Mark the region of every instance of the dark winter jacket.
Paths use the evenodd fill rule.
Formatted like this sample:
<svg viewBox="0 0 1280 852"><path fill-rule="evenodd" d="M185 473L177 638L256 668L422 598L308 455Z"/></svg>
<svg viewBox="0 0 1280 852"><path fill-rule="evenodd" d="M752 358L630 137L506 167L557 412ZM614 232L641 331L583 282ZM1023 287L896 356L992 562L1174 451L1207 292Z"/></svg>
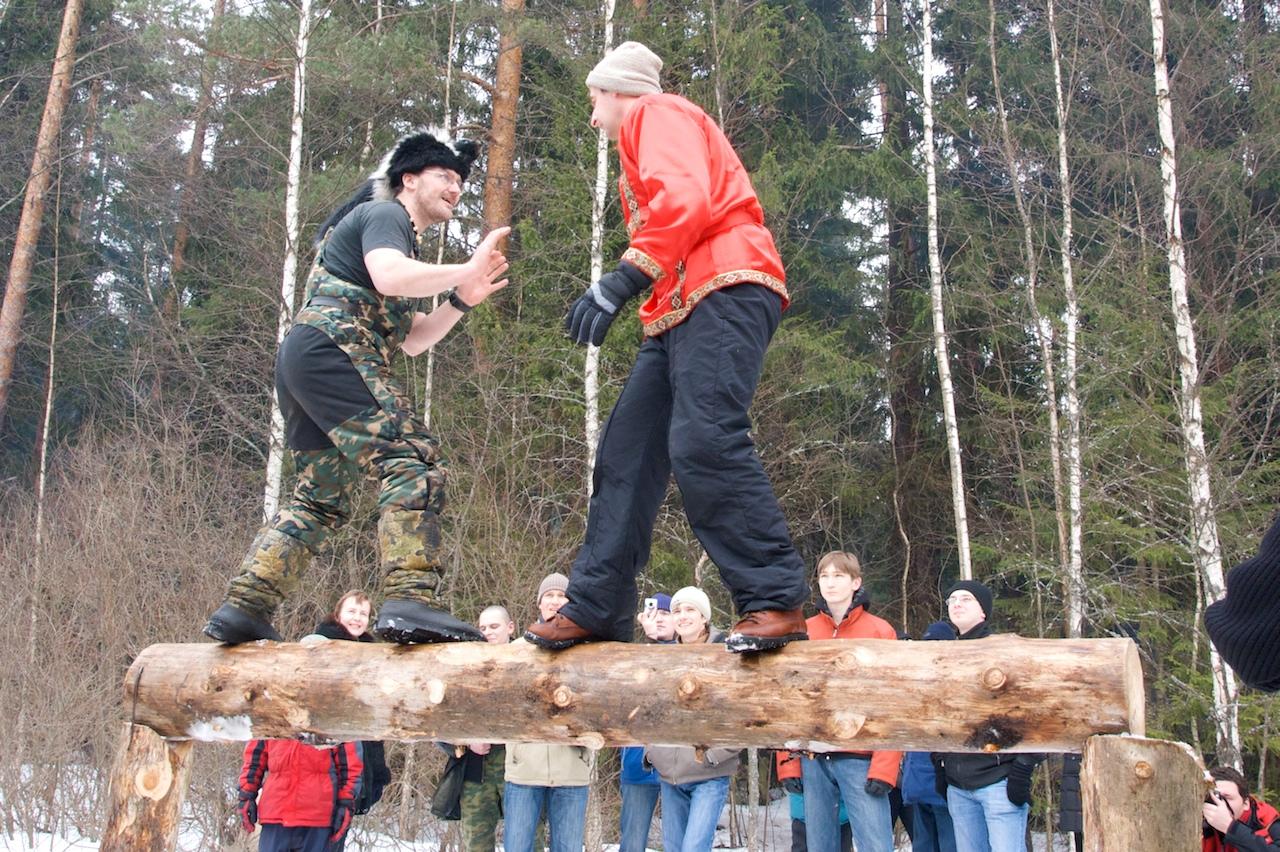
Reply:
<svg viewBox="0 0 1280 852"><path fill-rule="evenodd" d="M1280 599L1276 592L1280 578L1280 513L1260 543L1257 554L1235 566L1226 576L1226 596L1207 607L1204 616L1206 628L1215 646L1244 682L1258 689L1269 691L1280 691Z"/></svg>
<svg viewBox="0 0 1280 852"><path fill-rule="evenodd" d="M1242 852L1272 852L1280 842L1280 815L1271 805L1251 799L1238 819L1232 821L1225 835L1205 824L1202 852L1231 852L1236 849Z"/></svg>
<svg viewBox="0 0 1280 852"><path fill-rule="evenodd" d="M381 798L385 788L391 779L391 774L385 760L385 750L382 741L362 741L360 745L364 768L360 783L360 795L355 802L354 811L358 814L367 814ZM343 626L330 618L318 624L315 632L330 639L337 640L353 641L351 636ZM354 641L367 642L376 641L370 633L366 632Z"/></svg>
<svg viewBox="0 0 1280 852"><path fill-rule="evenodd" d="M1039 754L967 753L933 753L932 758L936 771L945 773L947 784L967 790L976 790L998 783L1007 778L1016 765L1021 769L1034 769L1045 757ZM983 621L966 633L959 636L959 641L984 638L991 635L987 620Z"/></svg>
<svg viewBox="0 0 1280 852"><path fill-rule="evenodd" d="M239 787L241 796L261 794L258 803L259 822L290 827L329 827L331 823L336 802L340 800L355 800L359 792L359 778L363 767L358 743L349 742L330 747L315 747L293 740L252 740L246 745Z"/></svg>
<svg viewBox="0 0 1280 852"><path fill-rule="evenodd" d="M870 597L865 588L859 588L840 623L836 624L827 603L819 597L818 613L806 621L809 640L840 639L873 639L898 640L897 632L887 621L870 613ZM867 777L880 780L892 786L898 786L902 751L881 750L873 752L856 751L851 753L872 758Z"/></svg>

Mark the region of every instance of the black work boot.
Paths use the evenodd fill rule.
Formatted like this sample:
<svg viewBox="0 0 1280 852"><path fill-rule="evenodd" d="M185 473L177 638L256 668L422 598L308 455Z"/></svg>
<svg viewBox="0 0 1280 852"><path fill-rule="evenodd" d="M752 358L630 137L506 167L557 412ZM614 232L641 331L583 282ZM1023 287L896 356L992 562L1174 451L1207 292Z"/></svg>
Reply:
<svg viewBox="0 0 1280 852"><path fill-rule="evenodd" d="M269 622L228 602L221 605L210 617L203 630L206 635L218 641L234 645L264 639L275 641L282 641L281 635L273 628Z"/></svg>
<svg viewBox="0 0 1280 852"><path fill-rule="evenodd" d="M467 641L485 641L484 635L475 627L442 610L430 606L418 600L392 599L384 602L380 608L374 630L374 634L387 641L399 644L419 644Z"/></svg>

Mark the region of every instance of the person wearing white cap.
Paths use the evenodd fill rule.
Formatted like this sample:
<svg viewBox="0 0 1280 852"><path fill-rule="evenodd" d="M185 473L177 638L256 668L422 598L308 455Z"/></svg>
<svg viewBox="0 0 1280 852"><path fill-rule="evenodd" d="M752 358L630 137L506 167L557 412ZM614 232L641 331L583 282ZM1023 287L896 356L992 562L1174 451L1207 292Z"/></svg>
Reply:
<svg viewBox="0 0 1280 852"><path fill-rule="evenodd" d="M621 168L619 186L630 243L616 268L594 282L571 307L564 323L576 343L599 346L626 301L650 291L639 311L644 337L634 368L599 440L585 541L573 565L566 606L554 619L528 628L528 640L553 651L586 641L629 639L637 575L648 560L654 522L673 473L692 529L721 574L740 618L725 642L731 651L761 651L807 637L801 606L808 596L804 567L750 435L749 409L762 368L765 351L788 303L784 269L746 170L722 130L694 103L660 88L661 58L639 42L624 42L602 59L585 78L593 107L591 122L617 144Z"/></svg>

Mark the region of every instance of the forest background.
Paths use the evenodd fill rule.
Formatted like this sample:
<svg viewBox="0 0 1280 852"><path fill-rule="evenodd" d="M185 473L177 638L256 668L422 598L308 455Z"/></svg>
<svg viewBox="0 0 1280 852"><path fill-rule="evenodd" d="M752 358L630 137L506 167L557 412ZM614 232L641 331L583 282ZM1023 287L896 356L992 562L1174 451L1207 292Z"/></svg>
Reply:
<svg viewBox="0 0 1280 852"><path fill-rule="evenodd" d="M0 430L0 740L0 825L6 832L101 828L106 774L122 719L120 679L135 653L152 642L195 641L262 518L275 338L287 246L286 192L300 15L310 1L73 0L83 2L67 105L45 175L49 184ZM997 591L996 629L1049 638L1066 635L1069 556L1062 531L1065 486L1053 466L1070 426L1050 427L1047 366L1065 369L1060 127L1071 176L1079 434L1084 635L1135 637L1143 653L1150 735L1186 741L1215 763L1213 687L1201 617L1207 590L1195 560L1162 200L1150 10L1131 0L1076 0L1055 10L1065 107L1059 122L1048 18L1043 0L945 0L934 4L934 112L943 293L973 572ZM959 575L957 541L930 304L921 87L921 8L894 0L624 0L613 15L614 40L642 39L665 58L664 84L708 109L743 155L787 266L793 303L772 345L754 408L754 436L806 563L837 547L860 554L876 612L912 636L942 615L941 594ZM468 619L495 601L527 621L540 577L568 567L585 528L587 445L582 354L561 332L564 309L589 281L597 142L582 79L605 47L605 15L597 3L568 0L316 0L307 13L306 101L297 187L302 234L294 286L310 264L310 235L403 131L426 124L489 142L488 165L471 182L448 235L425 234L430 252L460 260L491 222L511 222L512 283L436 347L428 383L424 357L398 366L452 461L447 533L453 611ZM1178 1L1165 14L1186 266L1213 503L1226 566L1250 555L1280 501L1280 75L1280 3ZM0 246L14 247L64 9L42 0L0 1ZM351 525L333 538L277 621L287 637L305 634L345 588L377 589L372 490L361 490ZM718 624L729 623L728 599L684 521L674 488L660 518L644 593L700 582L712 590ZM424 744L389 749L399 782L363 825L410 838L438 830L426 807L440 756ZM239 749L199 748L189 806L211 849L235 838L231 786ZM1274 800L1275 698L1244 690L1237 707L1245 773ZM630 310L600 352L600 410L608 412L640 341ZM605 758L593 803L595 841L611 841L616 766ZM1053 823L1055 761L1038 776L1037 831ZM613 192L604 207L606 265L626 244Z"/></svg>

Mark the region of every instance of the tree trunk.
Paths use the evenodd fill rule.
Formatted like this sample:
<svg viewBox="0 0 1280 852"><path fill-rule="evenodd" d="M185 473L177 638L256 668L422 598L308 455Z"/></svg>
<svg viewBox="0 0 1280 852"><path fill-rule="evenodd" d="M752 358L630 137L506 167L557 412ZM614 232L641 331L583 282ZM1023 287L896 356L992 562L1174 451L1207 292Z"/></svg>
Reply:
<svg viewBox="0 0 1280 852"><path fill-rule="evenodd" d="M1055 19L1055 0L1047 0L1048 25L1055 82L1059 176L1063 207L1061 241L1062 271L1065 303L1065 402L1068 425L1067 471L1069 524L1069 556L1065 576L1067 636L1076 638L1083 634L1086 594L1083 570L1082 535L1082 500L1081 495L1083 472L1081 440L1082 414L1077 385L1077 337L1079 322L1079 307L1074 282L1072 255L1073 247L1073 202L1071 178L1067 153L1067 113Z"/></svg>
<svg viewBox="0 0 1280 852"><path fill-rule="evenodd" d="M125 723L123 727L123 743L111 769L108 821L100 847L101 852L136 852L140 850L175 850L181 822L181 812L187 789L193 743L167 740L142 725Z"/></svg>
<svg viewBox="0 0 1280 852"><path fill-rule="evenodd" d="M1159 852L1200 848L1202 818L1200 805L1209 787L1202 761L1184 744L1135 737L1095 736L1087 740L1081 770L1081 792L1084 809L1084 847L1087 852Z"/></svg>
<svg viewBox="0 0 1280 852"><path fill-rule="evenodd" d="M663 646L600 642L553 654L523 643L503 646L474 643L411 646L334 642L312 645L260 642L231 647L215 644L153 645L137 656L125 679L125 702L138 721L169 737L220 740L301 736L317 739L437 739L455 743L521 741L585 745L594 748L635 744L762 747L822 750L1079 751L1090 733L1144 733L1142 675L1136 645L1128 639L1038 640L1007 635L965 642L913 643L878 640L837 640L794 643L775 653L736 656L715 645ZM477 714L474 709L496 694L524 696L500 714Z"/></svg>
<svg viewBox="0 0 1280 852"><path fill-rule="evenodd" d="M996 49L996 12L994 0L988 0L988 51L1001 134L1001 147L1017 212L1022 228L1024 261L1026 265L1028 306L1039 345L1044 382L1054 506L1057 531L1059 569L1066 578L1069 568L1067 514L1063 498L1062 456L1053 347L1053 325L1041 312L1038 305L1039 261L1034 245L1032 220L1023 190L1022 179L1002 93ZM1070 634L1074 638L1078 638L1079 632Z"/></svg>
<svg viewBox="0 0 1280 852"><path fill-rule="evenodd" d="M194 207L203 165L203 157L208 126L208 115L213 100L212 93L215 62L206 50L200 73L200 90L193 118L193 132L191 145L185 162L183 184L179 200L178 219L175 227L170 270L170 288L165 298L163 313L168 320L175 320L180 302L180 278L186 264L185 253L190 234L189 218ZM212 9L207 39L210 46L214 43L221 19L224 13L226 0L215 0Z"/></svg>
<svg viewBox="0 0 1280 852"><path fill-rule="evenodd" d="M1180 384L1177 397L1183 437L1192 527L1192 554L1208 604L1223 597L1225 593L1222 560L1211 493L1209 465L1204 441L1195 332L1189 308L1177 182L1176 143L1173 129L1172 106L1164 42L1164 24L1161 0L1150 0L1156 101L1161 147L1161 169L1166 240L1173 316L1177 343ZM1210 643L1210 661L1212 670L1218 762L1239 767L1241 751L1238 717L1238 687L1233 673L1225 666L1216 648Z"/></svg>
<svg viewBox="0 0 1280 852"><path fill-rule="evenodd" d="M943 300L942 273L939 249L937 187L934 141L932 74L933 66L931 0L922 0L923 92L923 134L928 206L928 245L935 352L941 390L950 469L952 504L961 579L972 579L972 574L962 462L949 359Z"/></svg>
<svg viewBox="0 0 1280 852"><path fill-rule="evenodd" d="M511 222L517 121L522 55L519 28L526 0L502 0L502 11L489 143L486 155L483 220L486 233Z"/></svg>
<svg viewBox="0 0 1280 852"><path fill-rule="evenodd" d="M298 254L300 231L298 196L299 191L306 89L306 65L311 23L311 0L301 0L295 52L296 57L289 157L287 170L285 219L286 229L286 252L283 266L276 339L278 348L288 330L295 310ZM276 397L272 394L271 427L267 467L267 482L264 490L263 509L264 519L268 521L274 516L279 506L284 452L284 422Z"/></svg>
<svg viewBox="0 0 1280 852"><path fill-rule="evenodd" d="M87 178L92 161L92 155L96 132L97 117L103 85L101 79L94 79L91 83L86 105L79 163L79 175L80 189L72 205L69 229L71 238L78 242L81 238L85 201L85 196L89 189Z"/></svg>
<svg viewBox="0 0 1280 852"><path fill-rule="evenodd" d="M83 0L67 0L45 106L37 138L10 264L3 304L0 308L0 424L3 420L14 369L16 353L21 338L22 324L44 211L44 201L51 182L53 164L64 111L69 96Z"/></svg>
<svg viewBox="0 0 1280 852"><path fill-rule="evenodd" d="M922 624L935 619L939 601L937 585L943 553L933 527L942 507L931 480L928 456L924 451L921 418L926 393L922 366L926 342L916 331L916 308L925 283L917 259L920 254L918 212L909 201L899 198L886 203L886 289L884 321L888 347L885 371L894 477L893 503L896 532L892 557L901 567L902 627L908 631L914 620ZM890 161L909 162L912 155L911 120L902 78L889 61L881 62L882 75L877 84L884 107L882 145L887 146ZM884 51L902 39L902 7L891 0L878 0L875 20Z"/></svg>

